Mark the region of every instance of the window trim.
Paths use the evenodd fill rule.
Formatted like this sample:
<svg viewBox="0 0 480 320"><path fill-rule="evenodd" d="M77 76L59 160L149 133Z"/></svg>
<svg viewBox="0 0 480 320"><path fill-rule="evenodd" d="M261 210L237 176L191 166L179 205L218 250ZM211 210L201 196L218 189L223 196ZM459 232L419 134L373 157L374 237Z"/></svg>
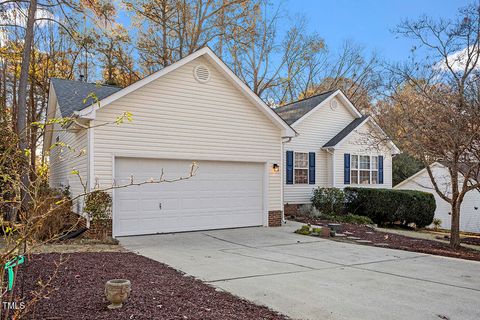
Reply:
<svg viewBox="0 0 480 320"><path fill-rule="evenodd" d="M309 183L309 152L298 152L294 151L293 158L293 184L302 185L308 185ZM304 170L306 170L306 182L304 183L297 183L296 180L296 171L297 169ZM296 156L297 152L299 154L305 154L306 156L306 167L297 167L296 164Z"/></svg>
<svg viewBox="0 0 480 320"><path fill-rule="evenodd" d="M351 154L350 159L350 183L353 185L379 185L379 164L378 159L379 155L373 155ZM369 169L361 169L360 158L363 157L369 157L369 166L368 164ZM360 177L360 173L369 171L369 183L361 183ZM373 159L375 158L377 159L376 164L376 168L373 168ZM356 168L353 166L354 158L356 158L357 164ZM356 171L356 178L354 181L354 176L351 171ZM376 174L376 183L373 183L373 178Z"/></svg>

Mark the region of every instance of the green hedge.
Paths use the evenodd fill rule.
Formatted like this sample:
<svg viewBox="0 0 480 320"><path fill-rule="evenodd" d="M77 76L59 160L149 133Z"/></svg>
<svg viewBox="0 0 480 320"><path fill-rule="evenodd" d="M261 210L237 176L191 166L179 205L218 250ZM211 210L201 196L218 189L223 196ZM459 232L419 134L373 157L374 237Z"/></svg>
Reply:
<svg viewBox="0 0 480 320"><path fill-rule="evenodd" d="M430 193L411 190L378 189L368 188L364 188L348 187L344 189L346 204L346 211L353 214L366 216L379 225L383 225L399 221L405 224L415 223L416 226L420 228L430 225L433 221L436 205L434 196Z"/></svg>
<svg viewBox="0 0 480 320"><path fill-rule="evenodd" d="M320 212L324 214L341 214L344 208L345 198L344 192L340 189L334 188L323 188L319 187L313 190L311 199L312 205Z"/></svg>

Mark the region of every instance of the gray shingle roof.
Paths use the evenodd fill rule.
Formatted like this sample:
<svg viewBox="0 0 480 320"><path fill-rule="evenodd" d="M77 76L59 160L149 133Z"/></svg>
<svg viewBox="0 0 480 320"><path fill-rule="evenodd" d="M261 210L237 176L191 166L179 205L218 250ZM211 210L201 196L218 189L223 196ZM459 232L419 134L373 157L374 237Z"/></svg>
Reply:
<svg viewBox="0 0 480 320"><path fill-rule="evenodd" d="M363 121L369 117L368 115L364 115L363 117L357 118L350 123L336 135L326 143L323 147L333 147L339 143L341 141L351 132L357 128Z"/></svg>
<svg viewBox="0 0 480 320"><path fill-rule="evenodd" d="M317 106L335 92L336 90L325 92L308 98L285 105L274 109L278 115L284 119L289 125L291 125Z"/></svg>
<svg viewBox="0 0 480 320"><path fill-rule="evenodd" d="M104 85L79 81L62 79L52 77L51 82L55 91L55 92L62 117L70 117L75 112L83 109L98 101L93 98L88 95L94 93L99 101L122 89L122 88L116 86ZM84 102L84 101L88 96L88 99Z"/></svg>

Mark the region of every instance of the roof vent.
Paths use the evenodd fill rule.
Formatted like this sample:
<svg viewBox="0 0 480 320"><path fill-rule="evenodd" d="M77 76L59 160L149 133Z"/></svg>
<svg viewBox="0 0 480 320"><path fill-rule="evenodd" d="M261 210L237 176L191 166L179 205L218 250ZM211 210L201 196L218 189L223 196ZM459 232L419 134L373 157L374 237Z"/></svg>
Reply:
<svg viewBox="0 0 480 320"><path fill-rule="evenodd" d="M194 76L196 80L202 83L205 83L209 81L210 77L210 70L204 65L197 65L194 69Z"/></svg>
<svg viewBox="0 0 480 320"><path fill-rule="evenodd" d="M336 99L334 99L330 102L330 106L332 110L335 110L338 106L338 101L337 103Z"/></svg>

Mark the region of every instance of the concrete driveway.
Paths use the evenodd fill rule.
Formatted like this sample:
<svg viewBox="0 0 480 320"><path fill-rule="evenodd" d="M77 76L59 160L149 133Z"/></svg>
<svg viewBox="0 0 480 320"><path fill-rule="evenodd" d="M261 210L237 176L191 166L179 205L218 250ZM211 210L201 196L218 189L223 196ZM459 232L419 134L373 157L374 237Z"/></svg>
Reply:
<svg viewBox="0 0 480 320"><path fill-rule="evenodd" d="M480 263L395 250L344 243L293 234L298 224L289 222L287 226L279 228L248 228L119 238L121 244L132 251L169 265L223 290L271 308L296 319L406 319L410 320L441 319L480 319Z"/></svg>

